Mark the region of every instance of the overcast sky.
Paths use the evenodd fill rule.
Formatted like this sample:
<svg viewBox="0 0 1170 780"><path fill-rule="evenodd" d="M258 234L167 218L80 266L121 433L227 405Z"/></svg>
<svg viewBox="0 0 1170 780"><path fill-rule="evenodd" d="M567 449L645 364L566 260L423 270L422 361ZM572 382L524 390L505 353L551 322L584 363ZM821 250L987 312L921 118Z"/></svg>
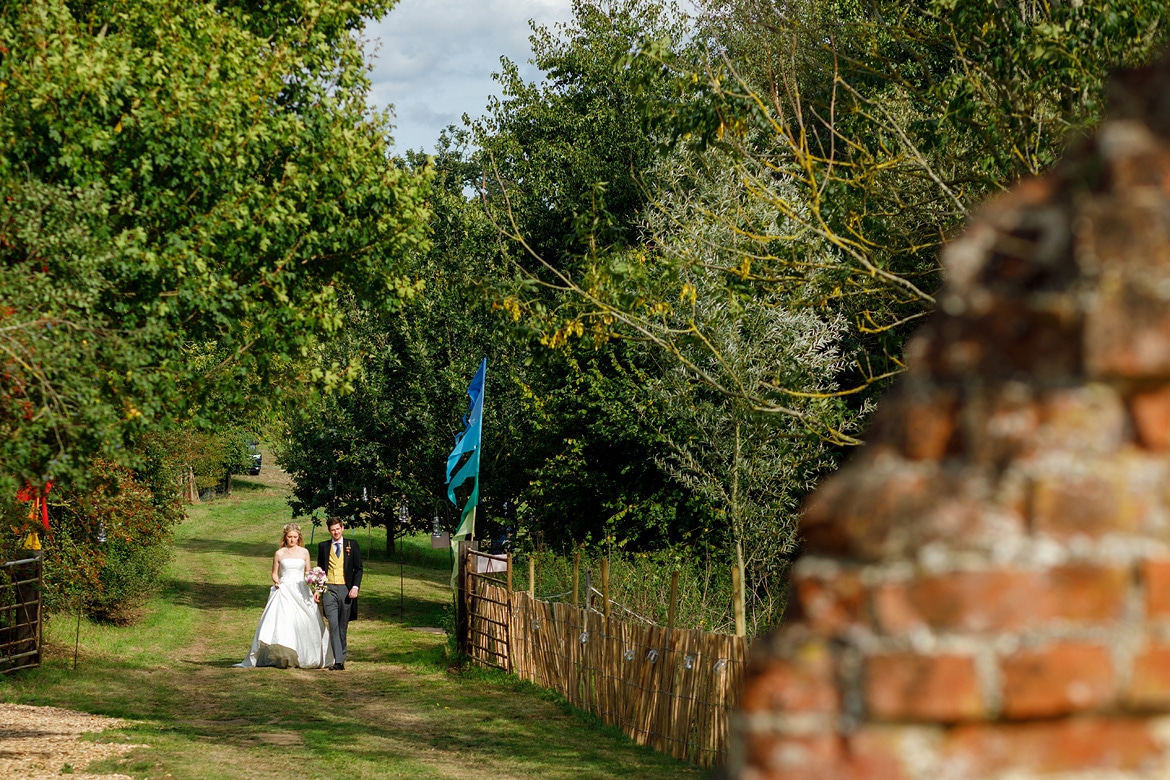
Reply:
<svg viewBox="0 0 1170 780"><path fill-rule="evenodd" d="M464 112L474 118L483 114L490 94L499 94L499 85L490 76L500 70L500 56L506 56L522 66L521 72L530 81L539 75L527 62L531 58L529 18L547 26L571 19L571 0L401 0L382 21L367 27L368 52L373 61L371 103L381 110L393 104L396 150L419 149L432 154L440 131L451 124L460 125Z"/></svg>

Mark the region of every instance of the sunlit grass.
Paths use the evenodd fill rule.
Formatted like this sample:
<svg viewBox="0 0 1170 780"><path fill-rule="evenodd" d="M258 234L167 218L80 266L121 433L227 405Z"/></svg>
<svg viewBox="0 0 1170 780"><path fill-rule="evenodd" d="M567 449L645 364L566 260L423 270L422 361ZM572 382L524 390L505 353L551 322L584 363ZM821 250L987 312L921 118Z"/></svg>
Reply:
<svg viewBox="0 0 1170 780"><path fill-rule="evenodd" d="M556 695L494 671L473 670L459 676L447 668L445 636L410 629L442 625L449 602L450 553L431 549L427 534L400 539L394 559L390 561L374 532L359 604L361 619L350 626L350 658L345 672L232 668L245 654L268 591L271 556L289 512L283 489L239 479L231 497L192 507L189 519L177 529L175 553L159 596L147 606L142 622L127 629L82 621L77 670L72 669L76 615L54 614L46 629L49 653L42 668L0 679L0 701L63 707L127 719L127 727L95 737L144 745L123 759L90 766L89 772L119 772L136 777L203 780L300 776L346 778L665 778L699 776L698 770L636 746L618 732L574 710ZM352 532L366 549L366 531Z"/></svg>

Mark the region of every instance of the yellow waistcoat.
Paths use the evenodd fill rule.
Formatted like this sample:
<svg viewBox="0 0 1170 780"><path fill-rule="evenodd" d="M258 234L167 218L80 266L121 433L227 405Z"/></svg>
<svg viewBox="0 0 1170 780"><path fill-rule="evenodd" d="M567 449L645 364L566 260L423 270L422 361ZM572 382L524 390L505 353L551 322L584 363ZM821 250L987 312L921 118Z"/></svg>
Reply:
<svg viewBox="0 0 1170 780"><path fill-rule="evenodd" d="M328 584L345 585L344 562L344 541L341 542L342 546L342 551L341 556L335 553L334 542L330 541L327 577Z"/></svg>

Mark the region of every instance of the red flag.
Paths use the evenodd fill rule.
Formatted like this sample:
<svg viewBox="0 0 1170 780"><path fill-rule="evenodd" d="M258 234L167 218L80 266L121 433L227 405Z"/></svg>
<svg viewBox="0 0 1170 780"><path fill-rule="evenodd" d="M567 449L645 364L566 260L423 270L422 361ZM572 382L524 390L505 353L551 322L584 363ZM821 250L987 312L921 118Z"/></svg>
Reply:
<svg viewBox="0 0 1170 780"><path fill-rule="evenodd" d="M52 487L52 481L47 481L44 487L42 495L40 500L41 504L41 515L42 523L47 533L50 528L47 504L47 496Z"/></svg>
<svg viewBox="0 0 1170 780"><path fill-rule="evenodd" d="M39 489L28 483L17 492L17 499L22 502L32 503L29 514L29 520L35 520L39 510L41 522L47 532L50 528L47 501L47 495L52 487L52 482L48 480L43 489Z"/></svg>

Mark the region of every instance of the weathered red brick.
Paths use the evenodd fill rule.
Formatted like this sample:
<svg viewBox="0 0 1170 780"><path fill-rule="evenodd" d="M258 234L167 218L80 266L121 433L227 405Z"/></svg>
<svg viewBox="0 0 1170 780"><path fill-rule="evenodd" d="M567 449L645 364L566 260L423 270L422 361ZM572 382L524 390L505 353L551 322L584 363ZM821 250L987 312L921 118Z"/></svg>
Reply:
<svg viewBox="0 0 1170 780"><path fill-rule="evenodd" d="M962 332L943 352L947 373L953 376L974 372L984 377L1003 378L1027 373L1052 378L1072 377L1079 374L1082 366L1081 322L1073 308L1039 309L1026 300L1001 297L992 301L987 308L961 322Z"/></svg>
<svg viewBox="0 0 1170 780"><path fill-rule="evenodd" d="M1118 451L1129 441L1129 417L1123 400L1118 392L1112 388L1099 384L1046 390L1037 397L1037 409L1040 425L1032 445L1042 451L1060 451L1102 455L1109 455Z"/></svg>
<svg viewBox="0 0 1170 780"><path fill-rule="evenodd" d="M1149 642L1135 656L1129 683L1125 696L1126 703L1132 708L1165 711L1170 705L1170 644L1162 642Z"/></svg>
<svg viewBox="0 0 1170 780"><path fill-rule="evenodd" d="M802 514L800 529L808 552L817 553L854 555L864 560L878 560L886 553L886 542L892 528L910 516L918 513L923 505L934 501L932 478L934 470L911 464L901 464L890 457L873 462L873 468L840 472L813 493Z"/></svg>
<svg viewBox="0 0 1170 780"><path fill-rule="evenodd" d="M977 374L994 380L1004 380L1030 370L1061 379L1077 373L1081 362L1082 350L1075 337L1080 325L1073 313L1034 305L1028 300L1001 298L982 300L954 322L942 335L944 340L936 346L939 358L931 361L939 366L937 375L945 380Z"/></svg>
<svg viewBox="0 0 1170 780"><path fill-rule="evenodd" d="M922 655L909 652L871 656L864 663L864 686L866 707L870 715L880 720L897 721L954 722L977 719L986 714L986 707L979 686L975 663L973 657L958 655Z"/></svg>
<svg viewBox="0 0 1170 780"><path fill-rule="evenodd" d="M981 388L971 394L966 408L962 411L961 416L968 459L978 463L1004 463L1025 455L1034 447L1035 434L1039 424L1039 413L1037 405L1030 394L1020 397L1004 393L1002 388Z"/></svg>
<svg viewBox="0 0 1170 780"><path fill-rule="evenodd" d="M907 776L897 755L891 736L878 729L867 727L847 737L831 734L821 734L800 736L751 734L747 738L747 760L752 769L751 777L764 780L904 780Z"/></svg>
<svg viewBox="0 0 1170 780"><path fill-rule="evenodd" d="M740 707L745 712L776 712L792 714L837 714L840 708L840 696L836 686L834 665L831 651L823 642L808 642L794 650L789 658L774 657L754 662L745 680Z"/></svg>
<svg viewBox="0 0 1170 780"><path fill-rule="evenodd" d="M1015 597L1022 593L1037 593L1040 589L1039 577L1036 573L1013 570L993 570L978 572L958 572L887 584L875 588L874 605L878 626L889 634L901 634L922 626L928 626L941 630L986 631L1010 629L1026 624L1033 616L1035 602Z"/></svg>
<svg viewBox="0 0 1170 780"><path fill-rule="evenodd" d="M872 589L872 602L875 626L880 631L890 635L901 635L926 625L926 620L911 602L909 595L911 584L899 581L881 584Z"/></svg>
<svg viewBox="0 0 1170 780"><path fill-rule="evenodd" d="M1029 510L1031 526L1036 530L1056 536L1079 534L1098 536L1113 532L1133 533L1139 529L1141 516L1127 499L1127 489L1110 465L1101 462L1100 467L1082 463L1079 469L1054 471L1036 476L1032 484Z"/></svg>
<svg viewBox="0 0 1170 780"><path fill-rule="evenodd" d="M978 724L960 725L949 732L941 749L943 766L939 776L951 780L963 780L993 777L1004 771L1047 773L1083 770L1133 770L1160 753L1160 749L1145 721L1138 719L1067 718L1050 721L1010 724Z"/></svg>
<svg viewBox="0 0 1170 780"><path fill-rule="evenodd" d="M845 740L837 734L820 734L800 736L752 733L746 736L746 763L753 768L753 776L762 780L813 780L842 778L845 765Z"/></svg>
<svg viewBox="0 0 1170 780"><path fill-rule="evenodd" d="M1139 442L1148 449L1160 452L1170 450L1170 388L1161 388L1148 392L1136 393L1130 397L1129 402L1134 428Z"/></svg>
<svg viewBox="0 0 1170 780"><path fill-rule="evenodd" d="M1127 569L1076 565L1041 571L1006 569L957 572L880 585L874 589L873 606L878 627L884 632L897 635L925 625L940 631L987 632L1017 630L1047 622L1090 623L1111 622L1122 618L1129 579Z"/></svg>
<svg viewBox="0 0 1170 780"><path fill-rule="evenodd" d="M1170 557L1159 559L1147 559L1142 564L1142 582L1145 595L1146 613L1149 617L1162 618L1170 616Z"/></svg>
<svg viewBox="0 0 1170 780"><path fill-rule="evenodd" d="M1110 623L1121 619L1124 614L1126 601L1131 585L1131 571L1123 566L1108 567L1085 564L1074 564L1051 568L1045 575L1047 586L1046 590L1049 600L1049 619L1081 624Z"/></svg>
<svg viewBox="0 0 1170 780"><path fill-rule="evenodd" d="M945 541L950 544L985 543L988 537L980 497L988 487L982 476L971 471L925 462L908 461L892 454L889 449L873 448L884 453L875 458L862 452L868 468L841 471L814 492L804 509L800 528L808 553L852 557L862 562L912 554L920 546L935 541Z"/></svg>
<svg viewBox="0 0 1170 780"><path fill-rule="evenodd" d="M1160 295L1152 290L1146 274L1112 275L1111 284L1102 285L1094 307L1086 313L1085 330L1085 354L1086 372L1090 377L1135 380L1170 379L1170 310Z"/></svg>
<svg viewBox="0 0 1170 780"><path fill-rule="evenodd" d="M1116 679L1110 654L1107 648L1097 645L1072 642L1060 642L1040 649L1021 651L1001 660L1003 683L1003 713L1010 718L1042 718L1092 710L1112 702L1116 696Z"/></svg>
<svg viewBox="0 0 1170 780"><path fill-rule="evenodd" d="M956 429L956 399L949 393L941 392L925 398L912 397L903 405L901 419L903 452L910 460L941 460L951 448Z"/></svg>
<svg viewBox="0 0 1170 780"><path fill-rule="evenodd" d="M1131 152L1111 160L1110 177L1115 183L1113 189L1127 191L1157 190L1164 196L1170 193L1170 154L1165 147L1159 149L1149 148L1139 153ZM1143 239L1149 248L1157 249L1162 243L1166 228L1164 215L1151 208L1150 199L1139 197L1137 204L1126 203L1123 207L1130 219L1141 223L1141 227L1155 236ZM1160 269L1163 258L1147 254L1130 246L1125 258L1117 258L1131 267L1135 266L1155 272ZM1130 224L1122 223L1114 227L1127 231Z"/></svg>
<svg viewBox="0 0 1170 780"><path fill-rule="evenodd" d="M1126 198L1125 186L1115 208L1089 210L1079 232L1086 248L1103 266L1104 283L1099 283L1093 306L1086 312L1085 329L1086 370L1091 378L1170 379L1170 309L1166 304L1157 280L1164 277L1166 222L1162 203L1140 198ZM1165 165L1152 164L1152 159L1141 175L1162 179ZM1136 158L1114 164L1114 174L1133 169Z"/></svg>
<svg viewBox="0 0 1170 780"><path fill-rule="evenodd" d="M865 726L848 736L846 753L848 764L848 772L844 777L854 780L905 780L908 776L898 752L897 744L899 733L897 729L869 726Z"/></svg>
<svg viewBox="0 0 1170 780"><path fill-rule="evenodd" d="M798 573L793 576L798 613L802 622L815 632L827 636L834 636L853 625L863 622L864 616L866 590L857 571L847 571L828 577Z"/></svg>

